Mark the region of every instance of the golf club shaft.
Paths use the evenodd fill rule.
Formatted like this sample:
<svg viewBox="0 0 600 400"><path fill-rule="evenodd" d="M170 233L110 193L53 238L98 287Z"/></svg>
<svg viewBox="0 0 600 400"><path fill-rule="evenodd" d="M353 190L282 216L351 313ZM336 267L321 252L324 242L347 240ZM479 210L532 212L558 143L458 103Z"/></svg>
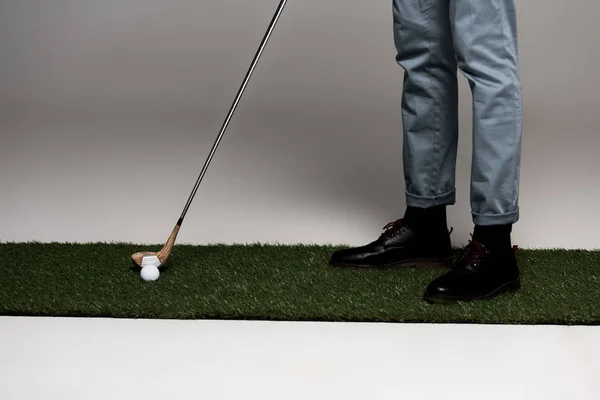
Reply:
<svg viewBox="0 0 600 400"><path fill-rule="evenodd" d="M191 204L202 181L210 163L225 132L250 79L251 76L265 47L284 8L288 0L281 0L267 31L253 60L251 65L239 90L219 133L208 156L200 174L191 193L180 217L177 223L180 226Z"/></svg>

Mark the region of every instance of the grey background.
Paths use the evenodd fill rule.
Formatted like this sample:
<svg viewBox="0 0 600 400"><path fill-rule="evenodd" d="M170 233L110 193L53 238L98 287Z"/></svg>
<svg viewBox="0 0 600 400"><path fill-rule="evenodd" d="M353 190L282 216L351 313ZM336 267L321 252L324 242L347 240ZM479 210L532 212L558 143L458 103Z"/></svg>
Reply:
<svg viewBox="0 0 600 400"><path fill-rule="evenodd" d="M212 0L1 0L0 11L0 241L120 241L156 244L165 240L174 225L276 7L279 0L232 1ZM290 0L180 232L179 243L240 243L253 242L362 244L375 238L384 224L402 215L405 205L401 157L401 103L402 71L394 62L391 1L329 0ZM598 2L583 0L573 2L532 0L518 2L519 42L524 101L524 126L520 220L514 231L514 242L524 247L598 248L600 212L599 103ZM457 204L448 210L455 245L466 243L472 227L469 205L469 182L471 155L471 97L466 80L460 75L461 136L457 169Z"/></svg>

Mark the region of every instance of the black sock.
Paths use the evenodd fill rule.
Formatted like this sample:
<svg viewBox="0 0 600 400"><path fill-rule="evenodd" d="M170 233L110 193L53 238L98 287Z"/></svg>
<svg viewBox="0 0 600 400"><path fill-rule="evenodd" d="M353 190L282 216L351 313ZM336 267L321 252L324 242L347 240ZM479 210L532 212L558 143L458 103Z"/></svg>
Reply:
<svg viewBox="0 0 600 400"><path fill-rule="evenodd" d="M491 251L503 251L512 249L511 238L512 224L508 224L504 225L486 225L488 226L475 225L473 236L474 239L480 242Z"/></svg>
<svg viewBox="0 0 600 400"><path fill-rule="evenodd" d="M447 225L446 206L444 205L427 208L407 207L404 217L404 222L412 229L416 231L422 231L430 229L436 229L443 228L447 230Z"/></svg>

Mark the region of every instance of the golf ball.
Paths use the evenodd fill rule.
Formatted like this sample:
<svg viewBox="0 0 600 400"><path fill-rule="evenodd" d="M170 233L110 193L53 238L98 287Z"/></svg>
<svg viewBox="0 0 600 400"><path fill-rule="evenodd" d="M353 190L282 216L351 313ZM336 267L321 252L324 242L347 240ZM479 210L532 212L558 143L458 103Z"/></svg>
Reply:
<svg viewBox="0 0 600 400"><path fill-rule="evenodd" d="M148 281L153 281L157 280L160 274L159 270L156 266L150 265L146 266L144 266L141 271L140 274L143 280Z"/></svg>

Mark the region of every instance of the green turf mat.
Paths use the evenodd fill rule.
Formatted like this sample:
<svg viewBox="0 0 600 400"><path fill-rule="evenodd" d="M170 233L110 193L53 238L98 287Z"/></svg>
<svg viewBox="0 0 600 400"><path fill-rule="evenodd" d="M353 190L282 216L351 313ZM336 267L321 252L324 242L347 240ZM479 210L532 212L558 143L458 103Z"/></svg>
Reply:
<svg viewBox="0 0 600 400"><path fill-rule="evenodd" d="M326 265L330 254L339 247L299 245L216 245L204 246L176 245L167 267L162 269L161 277L156 282L143 282L128 256L139 250L158 250L161 246L143 246L127 244L74 244L0 243L0 315L112 317L117 318L301 320L324 321L359 321L449 323L548 324L600 324L600 251L534 250L520 249L517 254L522 272L522 290L515 294L504 295L495 299L454 305L433 305L422 301L423 292L428 283L444 271L408 269L368 271L339 269Z"/></svg>

